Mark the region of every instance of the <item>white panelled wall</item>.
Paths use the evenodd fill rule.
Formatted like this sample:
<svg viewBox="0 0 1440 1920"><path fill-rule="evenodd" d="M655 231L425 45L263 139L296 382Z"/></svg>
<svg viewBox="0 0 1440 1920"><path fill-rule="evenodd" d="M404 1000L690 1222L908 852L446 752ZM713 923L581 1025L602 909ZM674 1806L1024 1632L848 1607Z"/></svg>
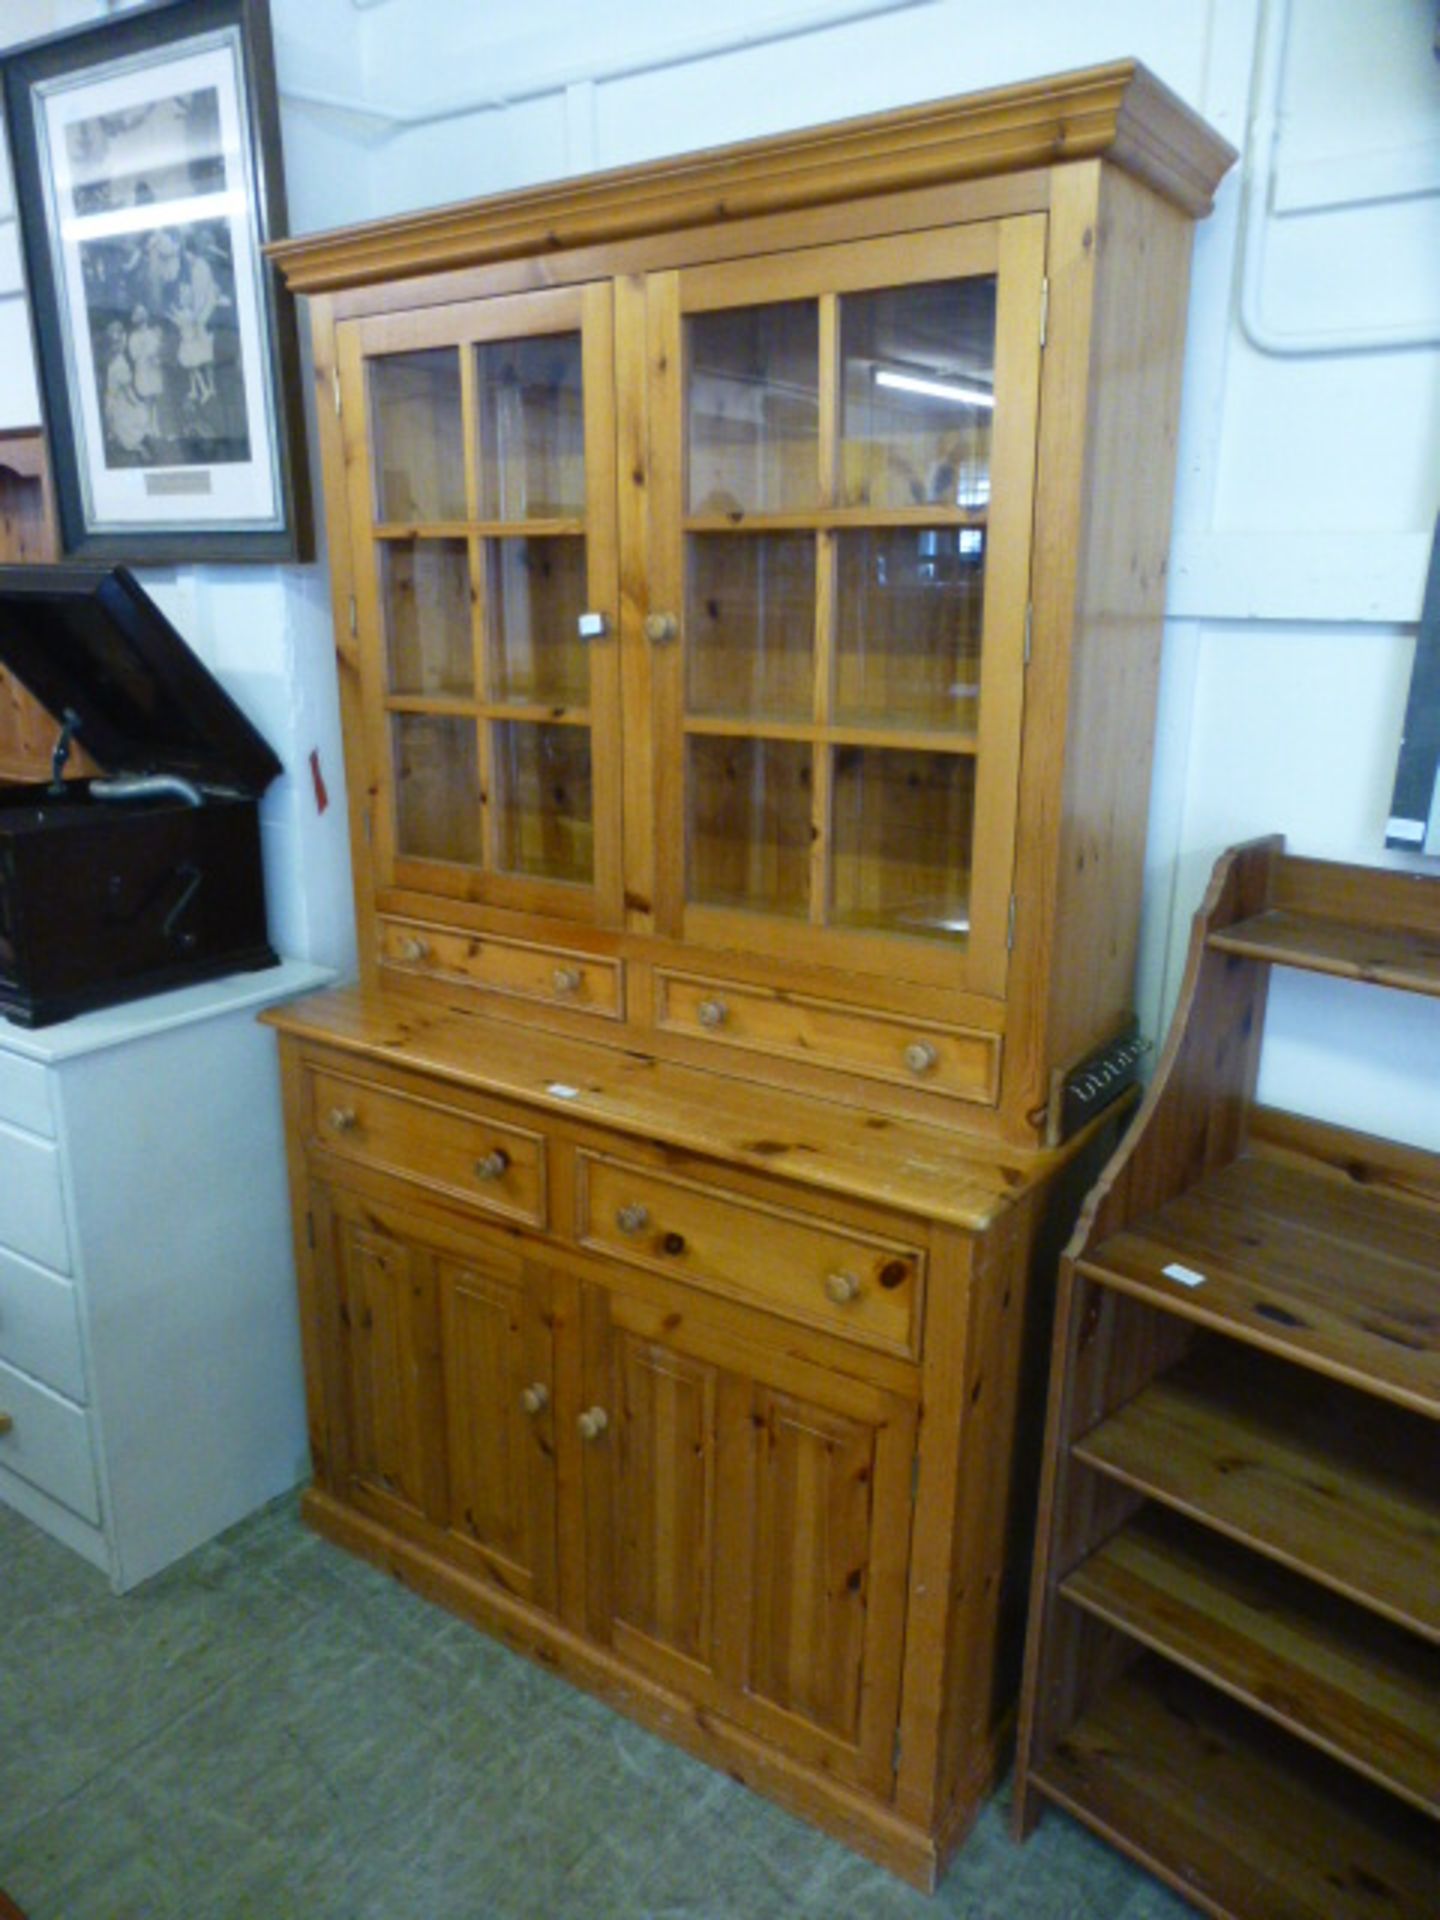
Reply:
<svg viewBox="0 0 1440 1920"><path fill-rule="evenodd" d="M463 0L272 0L292 230L303 231L1136 55L1243 151L1197 239L1169 606L1151 818L1140 1002L1147 1032L1162 1030L1177 988L1190 918L1216 853L1235 838L1280 829L1299 852L1386 865L1383 842L1428 548L1440 495L1440 84L1434 0L1100 0L1010 0L731 0L723 10L691 0L536 0L506 8ZM145 578L207 662L276 745L288 769L264 807L273 935L290 953L345 966L351 940L338 730L324 573L317 568L189 569ZM1261 1096L1440 1149L1440 1026L1432 1008L1318 979L1275 985ZM0 221L0 425L35 417L13 227ZM99 0L0 0L0 43L107 12ZM309 762L316 751L332 804L318 813Z"/></svg>

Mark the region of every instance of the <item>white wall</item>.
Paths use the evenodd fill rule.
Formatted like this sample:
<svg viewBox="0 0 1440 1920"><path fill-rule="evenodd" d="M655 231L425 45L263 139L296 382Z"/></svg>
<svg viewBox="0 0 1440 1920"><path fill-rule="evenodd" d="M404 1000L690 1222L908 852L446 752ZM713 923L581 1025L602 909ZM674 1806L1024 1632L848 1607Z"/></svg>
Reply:
<svg viewBox="0 0 1440 1920"><path fill-rule="evenodd" d="M722 10L690 0L531 0L517 9L464 0L273 0L292 226L301 231L1134 54L1245 151L1197 236L1173 560L1148 861L1140 1001L1149 1031L1162 1027L1177 988L1189 919L1215 855L1234 838L1281 829L1297 851L1379 864L1425 562L1440 491L1440 76L1433 54L1434 0L1091 0L1010 0L733 0ZM302 771L311 740L320 741L333 794L338 763L323 584L314 570L212 571L175 580L201 630L201 649L265 723L290 771L266 818L278 853L277 911L298 952L325 955L344 934L346 877L338 809L319 822ZM1261 1084L1266 1097L1440 1147L1440 1035L1431 1010L1312 980L1278 983ZM29 392L4 294L4 227L0 227L0 421L19 419ZM0 0L0 40L35 30L31 0Z"/></svg>

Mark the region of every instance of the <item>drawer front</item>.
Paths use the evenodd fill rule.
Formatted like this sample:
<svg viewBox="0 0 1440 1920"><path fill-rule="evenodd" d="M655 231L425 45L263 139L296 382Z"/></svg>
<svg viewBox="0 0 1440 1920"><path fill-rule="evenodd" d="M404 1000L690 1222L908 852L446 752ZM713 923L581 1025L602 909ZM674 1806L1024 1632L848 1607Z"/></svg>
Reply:
<svg viewBox="0 0 1440 1920"><path fill-rule="evenodd" d="M1001 1038L993 1033L871 1015L843 1004L661 971L657 976L657 1023L664 1029L727 1046L836 1068L977 1103L993 1104L998 1094Z"/></svg>
<svg viewBox="0 0 1440 1920"><path fill-rule="evenodd" d="M4 1249L0 1249L0 1359L77 1402L86 1398L76 1298L74 1285Z"/></svg>
<svg viewBox="0 0 1440 1920"><path fill-rule="evenodd" d="M917 1352L924 1257L918 1248L832 1227L813 1219L584 1152L577 1159L577 1237L585 1245L625 1261L737 1296L830 1332L909 1356Z"/></svg>
<svg viewBox="0 0 1440 1920"><path fill-rule="evenodd" d="M54 1137L55 1129L50 1103L47 1070L39 1063L0 1051L0 1122L49 1138Z"/></svg>
<svg viewBox="0 0 1440 1920"><path fill-rule="evenodd" d="M443 1089L438 1089L435 1101L382 1088L339 1074L316 1070L310 1077L310 1114L312 1139L333 1153L377 1169L398 1174L490 1212L543 1227L546 1217L545 1143L543 1137L509 1123L443 1104Z"/></svg>
<svg viewBox="0 0 1440 1920"><path fill-rule="evenodd" d="M87 1417L83 1410L7 1365L0 1363L0 1464L93 1525L100 1524L100 1508Z"/></svg>
<svg viewBox="0 0 1440 1920"><path fill-rule="evenodd" d="M0 1245L64 1274L71 1270L59 1150L54 1143L0 1125Z"/></svg>
<svg viewBox="0 0 1440 1920"><path fill-rule="evenodd" d="M384 965L415 975L476 985L497 993L616 1020L623 1017L622 965L619 961L569 949L518 942L421 923L384 919L380 923L380 957Z"/></svg>

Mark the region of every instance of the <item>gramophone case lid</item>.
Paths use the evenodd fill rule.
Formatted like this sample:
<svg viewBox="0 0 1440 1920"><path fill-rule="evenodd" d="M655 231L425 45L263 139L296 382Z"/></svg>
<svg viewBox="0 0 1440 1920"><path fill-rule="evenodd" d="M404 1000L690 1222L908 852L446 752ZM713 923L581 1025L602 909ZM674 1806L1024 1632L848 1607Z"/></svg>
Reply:
<svg viewBox="0 0 1440 1920"><path fill-rule="evenodd" d="M125 567L0 566L0 661L59 722L68 708L79 717L74 736L98 764L114 774L175 773L202 785L228 788L257 798L282 769L277 756Z"/></svg>

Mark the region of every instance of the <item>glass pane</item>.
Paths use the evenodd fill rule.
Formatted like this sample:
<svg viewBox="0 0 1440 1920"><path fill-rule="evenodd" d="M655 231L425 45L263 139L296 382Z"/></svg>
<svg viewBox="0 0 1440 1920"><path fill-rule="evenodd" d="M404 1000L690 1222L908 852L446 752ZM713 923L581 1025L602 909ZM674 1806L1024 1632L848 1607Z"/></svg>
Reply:
<svg viewBox="0 0 1440 1920"><path fill-rule="evenodd" d="M589 703L589 664L586 644L578 636L578 619L585 606L586 556L584 539L578 537L510 538L488 543L488 613L491 638L491 697L498 701L540 702L583 707Z"/></svg>
<svg viewBox="0 0 1440 1920"><path fill-rule="evenodd" d="M593 849L590 739L588 729L507 721L494 726L494 774L499 827L498 863L503 871L557 880L589 882L593 875Z"/></svg>
<svg viewBox="0 0 1440 1920"><path fill-rule="evenodd" d="M474 681L470 594L467 551L464 541L426 541L402 544L387 542L379 548L381 597L388 652L390 690L397 693L474 695Z"/></svg>
<svg viewBox="0 0 1440 1920"><path fill-rule="evenodd" d="M581 341L577 333L486 344L476 349L480 420L480 518L490 520L517 520L581 516L585 505L584 436Z"/></svg>
<svg viewBox="0 0 1440 1920"><path fill-rule="evenodd" d="M370 399L377 516L381 522L406 524L465 519L466 512L459 355L452 349L438 349L412 353L380 356L370 362Z"/></svg>
<svg viewBox="0 0 1440 1920"><path fill-rule="evenodd" d="M475 722L469 719L405 714L392 719L397 847L402 855L479 865L481 858L480 803Z"/></svg>
<svg viewBox="0 0 1440 1920"><path fill-rule="evenodd" d="M995 279L991 276L849 295L841 300L841 498L846 505L903 508L932 503L981 510L988 504L991 432L994 406Z"/></svg>
<svg viewBox="0 0 1440 1920"><path fill-rule="evenodd" d="M975 764L969 757L879 749L836 748L834 761L832 919L835 924L938 938L964 938L969 929L969 895Z"/></svg>
<svg viewBox="0 0 1440 1920"><path fill-rule="evenodd" d="M688 709L693 713L739 715L760 719L808 720L812 716L816 562L814 537L809 535L694 535L687 541L687 591L685 629Z"/></svg>
<svg viewBox="0 0 1440 1920"><path fill-rule="evenodd" d="M689 510L700 514L813 509L818 502L818 310L813 302L795 302L692 316L687 323Z"/></svg>
<svg viewBox="0 0 1440 1920"><path fill-rule="evenodd" d="M837 654L834 712L838 723L974 730L978 724L985 532L977 527L891 530L844 533L838 539Z"/></svg>
<svg viewBox="0 0 1440 1920"><path fill-rule="evenodd" d="M688 897L696 902L802 917L808 912L811 829L811 748L804 743L694 736L688 745Z"/></svg>

